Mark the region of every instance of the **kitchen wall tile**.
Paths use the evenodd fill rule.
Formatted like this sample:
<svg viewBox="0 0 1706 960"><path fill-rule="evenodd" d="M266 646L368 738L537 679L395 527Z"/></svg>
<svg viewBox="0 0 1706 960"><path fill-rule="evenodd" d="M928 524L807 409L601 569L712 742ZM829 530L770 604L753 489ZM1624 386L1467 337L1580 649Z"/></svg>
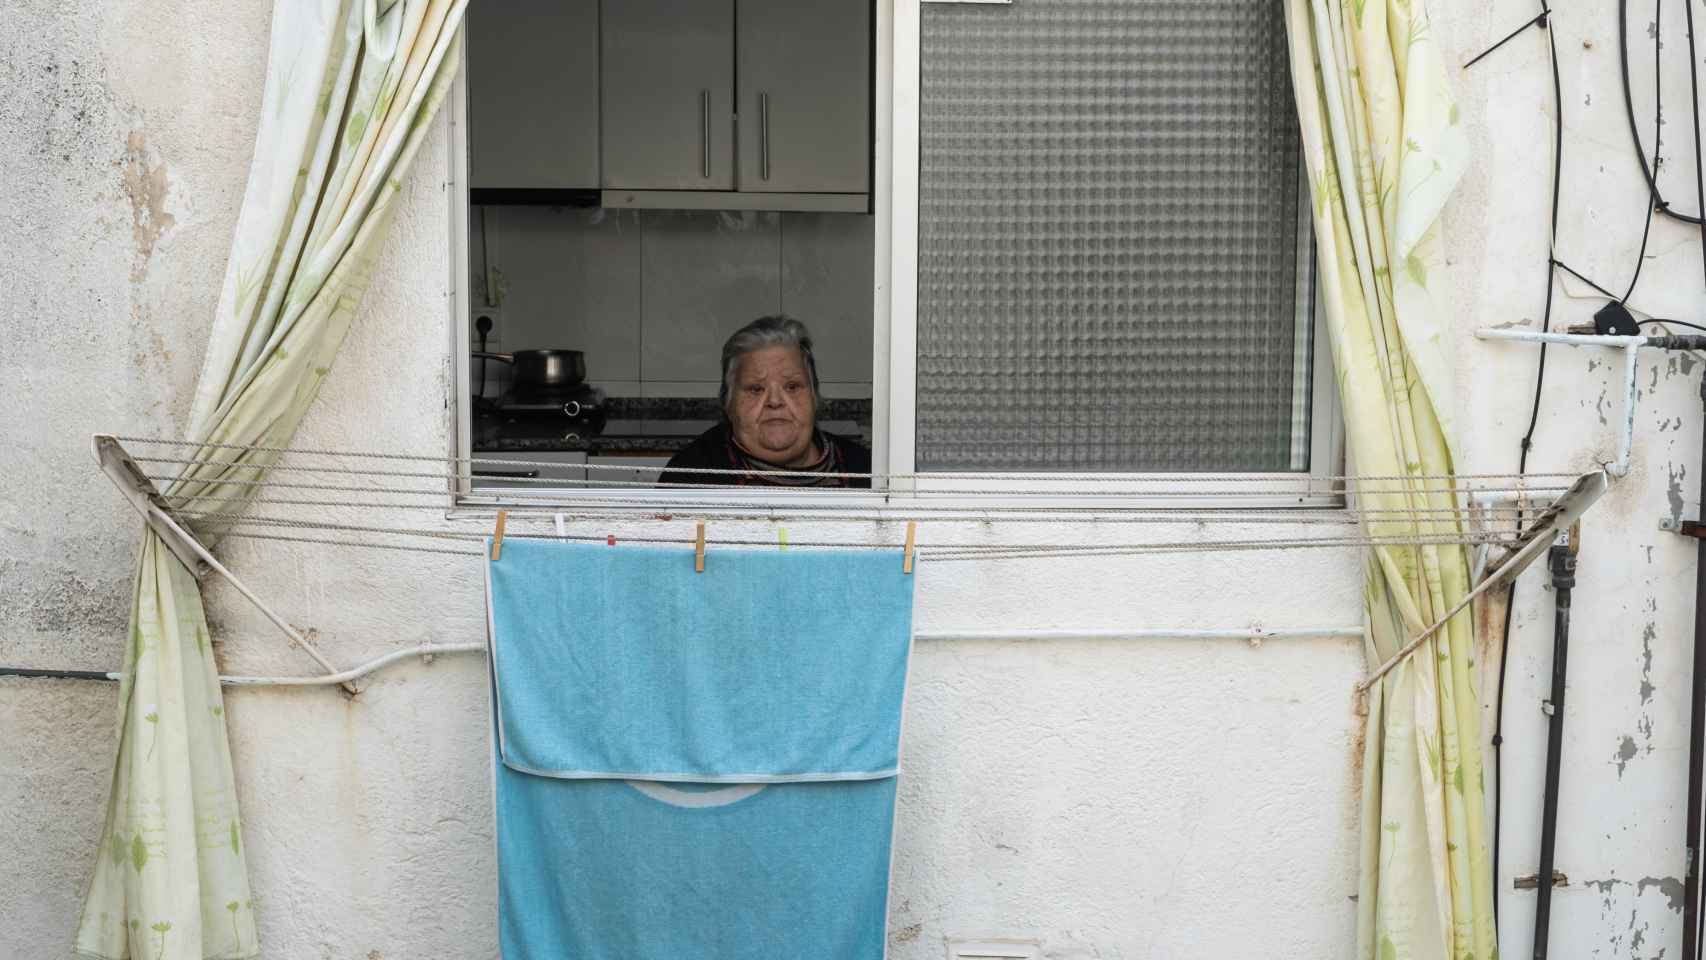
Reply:
<svg viewBox="0 0 1706 960"><path fill-rule="evenodd" d="M709 379L694 381L644 381L641 396L649 398L700 397L717 397L721 382ZM712 368L714 372L720 357L720 344L717 358L712 359Z"/></svg>
<svg viewBox="0 0 1706 960"><path fill-rule="evenodd" d="M869 399L873 396L872 382L834 382L823 380L820 372L820 389L822 397L826 399Z"/></svg>
<svg viewBox="0 0 1706 960"><path fill-rule="evenodd" d="M556 348L584 350L590 380L636 380L640 377L641 251L639 214L629 211L523 206L486 207L490 256L507 284L502 306L502 342L508 350ZM480 256L477 236L473 256Z"/></svg>
<svg viewBox="0 0 1706 960"><path fill-rule="evenodd" d="M781 215L782 311L803 322L812 331L820 381L868 382L872 379L873 321L874 217L859 214L785 213Z"/></svg>
<svg viewBox="0 0 1706 960"><path fill-rule="evenodd" d="M641 395L642 384L638 381L632 380L607 380L589 377L588 384L593 387L603 390L607 397L632 397Z"/></svg>
<svg viewBox="0 0 1706 960"><path fill-rule="evenodd" d="M721 345L730 332L759 315L781 311L798 317L812 328L826 397L869 397L871 379L872 219L862 215L580 210L565 208L505 206L487 208L490 254L508 286L491 346L495 351L555 347L586 350L589 380L614 396L715 396ZM492 363L491 378L507 380L507 368ZM477 234L472 269L480 270Z"/></svg>
<svg viewBox="0 0 1706 960"><path fill-rule="evenodd" d="M639 214L643 231L640 378L647 381L717 379L721 346L732 332L759 316L776 313L781 309L780 218L776 213L644 211Z"/></svg>

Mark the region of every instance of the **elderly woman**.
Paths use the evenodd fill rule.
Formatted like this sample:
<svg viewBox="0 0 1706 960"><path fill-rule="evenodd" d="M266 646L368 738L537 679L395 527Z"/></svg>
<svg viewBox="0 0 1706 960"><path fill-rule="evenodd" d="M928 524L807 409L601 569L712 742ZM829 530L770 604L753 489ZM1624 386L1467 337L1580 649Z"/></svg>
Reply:
<svg viewBox="0 0 1706 960"><path fill-rule="evenodd" d="M718 395L723 420L671 458L659 481L665 484L769 485L811 487L870 487L870 479L833 476L842 473L870 473L870 451L852 440L828 434L817 427L816 416L820 396L810 334L801 322L784 316L766 316L747 324L727 340L722 351L722 384ZM684 468L735 470L740 474L683 473ZM778 470L804 474L797 476L765 475Z"/></svg>

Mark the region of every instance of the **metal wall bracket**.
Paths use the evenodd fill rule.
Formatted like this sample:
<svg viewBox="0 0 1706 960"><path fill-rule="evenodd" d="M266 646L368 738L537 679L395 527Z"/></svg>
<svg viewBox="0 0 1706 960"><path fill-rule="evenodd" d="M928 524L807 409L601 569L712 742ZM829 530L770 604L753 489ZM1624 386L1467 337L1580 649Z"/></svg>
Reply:
<svg viewBox="0 0 1706 960"><path fill-rule="evenodd" d="M319 664L327 674L338 675L339 671L301 632L273 610L217 559L184 527L173 518L168 503L148 479L142 469L113 435L98 434L92 439L95 457L102 469L144 518L150 527L195 576L200 577L209 571L217 573L250 602L294 643ZM352 696L360 692L353 682L343 681L340 685Z"/></svg>
<svg viewBox="0 0 1706 960"><path fill-rule="evenodd" d="M1487 581L1477 588L1477 592L1491 582L1503 583L1512 580L1542 555L1551 546L1569 544L1576 524L1587 511L1609 488L1608 470L1581 475L1537 517L1522 538L1522 546L1502 560L1493 564L1487 574Z"/></svg>
<svg viewBox="0 0 1706 960"><path fill-rule="evenodd" d="M182 528L162 521L159 514L170 512L170 506L140 466L112 435L98 434L93 437L92 446L95 459L102 470L143 518L151 529L197 579L203 578L211 569L202 556L206 551L198 544L192 545L182 534Z"/></svg>
<svg viewBox="0 0 1706 960"><path fill-rule="evenodd" d="M1538 873L1513 878L1513 889L1538 889L1540 885ZM1552 873L1553 887L1569 887L1569 880L1566 874L1561 871L1554 869Z"/></svg>
<svg viewBox="0 0 1706 960"><path fill-rule="evenodd" d="M1706 525L1694 520L1685 520L1669 517L1660 519L1659 529L1686 537L1698 539L1706 539Z"/></svg>

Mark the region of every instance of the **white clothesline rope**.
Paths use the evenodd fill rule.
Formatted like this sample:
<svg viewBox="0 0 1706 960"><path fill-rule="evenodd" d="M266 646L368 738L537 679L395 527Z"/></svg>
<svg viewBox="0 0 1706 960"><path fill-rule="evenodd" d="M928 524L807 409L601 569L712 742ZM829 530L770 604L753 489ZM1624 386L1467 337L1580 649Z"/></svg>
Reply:
<svg viewBox="0 0 1706 960"><path fill-rule="evenodd" d="M1382 546L1452 545L1491 545L1516 547L1522 540L1509 536L1461 533L1453 535L1418 534L1399 537L1361 536L1335 536L1312 538L1270 538L1094 544L1072 543L964 543L918 544L917 557L935 560L982 560L1080 556L1128 556L1171 553L1237 552ZM388 543L371 539L375 535L452 543L483 544L487 538L483 532L389 527L269 518L220 520L214 524L226 537L477 556L485 556L483 546L456 548L410 543ZM765 549L904 549L902 542L822 540L791 540L784 544L769 540L736 537L707 540L707 546ZM692 546L696 537L685 530L677 536L628 535L619 538L589 534L508 534L505 539L597 543ZM359 538L341 539L281 531L329 532Z"/></svg>
<svg viewBox="0 0 1706 960"><path fill-rule="evenodd" d="M228 538L478 557L487 556L486 531L352 523L253 512L258 508L441 509L448 503L497 507L494 536L502 539L509 508L517 508L517 521L554 519L555 535L512 531L511 539L618 544L615 534L570 532L567 521L583 523L597 519L693 523L693 531L621 536L621 543L656 544L721 548L906 550L908 571L914 556L942 562L1341 548L1450 546L1509 547L1502 573L1484 580L1438 621L1410 640L1358 688L1365 691L1485 591L1520 571L1556 532L1558 525L1579 517L1605 489L1606 474L1345 475L1340 477L1253 475L1118 476L1075 474L889 474L890 478L1031 479L1119 483L1123 489L1080 490L1040 489L896 491L898 500L853 500L843 509L819 500L787 505L803 519L907 521L905 543L870 538L789 540L781 529L776 541L744 535L706 538L706 520L781 522L778 506L748 501L631 500L549 489L524 498L488 491L482 498L455 497L455 485L472 478L475 464L550 467L535 461L437 457L96 436L96 459L161 535L177 539L232 583L302 645L307 642L249 593L175 518ZM1307 527L1367 525L1354 536L1327 528L1322 535L1115 542L919 542L915 521L939 518L964 525L1020 511L1029 521L1193 523L1278 523ZM1252 488L1202 489L1205 480L1244 484L1291 484L1285 495L1346 492L1320 488L1341 480L1353 495L1381 492L1401 495L1400 506L1364 507L1354 499L1342 510L1311 512L1301 503L1257 515L1245 507ZM327 464L246 464L199 455L211 449L437 464L469 464L468 472L395 470ZM434 481L435 489L290 481L262 473L266 471ZM275 489L313 490L374 496L431 497L429 502L317 499L267 499L254 496ZM202 478L147 474L137 460L188 468L211 465L221 473L252 471L252 479ZM1439 506L1429 505L1428 493L1517 494L1516 504L1463 504L1455 495ZM195 448L196 457L135 457L117 441ZM998 497L1000 501L972 506L932 501L930 493ZM164 496L144 481L186 482L188 492ZM661 486L617 481L571 481L577 486ZM334 683L346 678L317 655L330 676L306 682ZM1576 477L1573 484L1535 484L1533 477ZM1159 508L1145 498L1170 498L1182 509ZM746 494L783 492L787 487L737 488ZM504 478L560 485L570 478ZM1471 480L1515 481L1504 486L1462 485ZM1557 492L1551 503L1527 502L1526 497ZM824 477L807 471L777 471L780 476ZM741 475L748 471L699 469L691 472ZM1132 482L1172 487L1133 491ZM1059 502L1088 497L1093 507ZM1205 507L1202 499L1238 497ZM1022 507L1011 502L1016 496L1034 499ZM1364 482L1399 485L1362 489ZM246 489L246 495L230 496L231 487ZM840 476L878 478L878 473ZM611 512L626 505L641 510Z"/></svg>
<svg viewBox="0 0 1706 960"><path fill-rule="evenodd" d="M208 526L221 527L254 525L316 530L373 533L477 542L486 539L486 532L479 531L334 523L329 521L267 516L232 517L224 515L212 518ZM1411 536L1376 536L1361 538L1334 537L1326 539L1366 541L1375 544L1422 542L1515 543L1518 538L1493 534L1460 533L1456 534L1420 534L1421 541ZM929 544L933 549L1022 549L1089 546L1105 548L1123 545L1039 544ZM888 542L792 540L790 546L901 548L904 543ZM611 539L607 534L529 534L516 532L506 535L511 539L558 540L596 542ZM629 535L620 539L637 543L693 543L694 530L690 528L675 536ZM765 540L726 538L719 541L727 545L774 546L774 542ZM1319 541L1277 538L1269 540L1232 542L1255 542L1275 545L1291 543L1313 543ZM1226 541L1179 541L1180 544L1211 547ZM1148 547L1151 543L1124 544L1131 548ZM197 514L179 514L194 518Z"/></svg>
<svg viewBox="0 0 1706 960"><path fill-rule="evenodd" d="M933 496L1012 498L1102 498L1109 499L1226 497L1244 499L1269 493L1288 497L1331 494L1335 491L1286 488L1271 490L1089 490L1055 489L1007 490L975 488L932 488L921 491L892 491L910 498L926 500ZM503 478L503 483L572 485L576 486L663 489L676 493L727 491L751 493L792 493L824 494L823 488L621 481L599 481L562 478ZM421 489L366 485L359 486L313 483L272 479L206 478L186 481L194 484L317 490L336 492L362 492L441 497L447 496L447 489ZM1526 485L1514 487L1444 486L1421 486L1362 489L1353 492L1364 494L1422 495L1440 493L1508 493L1529 494L1562 492L1568 485ZM173 483L181 478L172 474L144 474L149 481ZM837 494L880 495L886 491L836 490ZM658 506L658 501L634 501L641 505ZM458 479L447 474L439 480ZM607 499L603 503L619 502Z"/></svg>
<svg viewBox="0 0 1706 960"><path fill-rule="evenodd" d="M1275 474L1186 474L1138 477L1100 473L937 472L843 473L820 473L809 471L765 471L763 475L806 478L823 477L870 479L921 479L1080 480L1088 482L1273 482ZM234 444L133 436L115 436L116 441L186 448L222 449L269 453L419 462L531 467L554 466L535 460L464 457ZM1549 478L1575 478L1574 472L1491 473L1299 476L1298 482L1328 482L1374 480L1443 480ZM754 471L713 468L677 468L679 472L712 475L750 475ZM634 471L634 466L590 464L573 464L573 469ZM204 460L167 461L241 465L230 461ZM137 460L161 460L155 457L136 456Z"/></svg>
<svg viewBox="0 0 1706 960"><path fill-rule="evenodd" d="M1270 513L1243 506L1120 509L1116 512L1076 513L1072 511L1105 510L1109 508L1053 506L986 507L887 505L862 506L797 506L786 512L725 503L722 508L736 513L716 517L725 520L773 521L780 519L868 519L858 513L871 512L877 520L931 519L946 522L977 523L997 512L1026 511L1025 515L999 517L1004 522L1118 523L1122 522L1193 523L1357 524L1360 517L1414 519L1430 522L1465 520L1512 522L1534 514L1538 507L1520 508L1515 506L1380 508L1351 506L1340 508L1280 508ZM211 508L199 512L209 516L231 516L255 507L319 507L446 512L445 503L330 499L326 500L236 497L213 494L190 494L169 497L187 504L230 504L230 509ZM505 498L478 505L507 506L511 522L552 520L552 506L608 502L544 497ZM650 518L633 510L600 512L576 511L567 520L679 519L680 510L671 511L662 503Z"/></svg>
<svg viewBox="0 0 1706 960"><path fill-rule="evenodd" d="M1347 548L1384 545L1401 546L1419 545L1415 539L1384 541L1372 538L1340 538L1331 540L1276 542L1219 542L1207 544L1169 544L1094 546L1038 546L1034 549L995 549L985 550L916 548L916 557L933 562L973 561L1102 556L1136 556L1201 552L1250 552L1324 548ZM233 539L295 543L408 552L443 554L479 558L487 555L482 547L461 548L402 543L384 543L371 540L348 540L287 534L232 531L223 536ZM871 549L879 547L899 551L902 545L880 545L849 543L806 545L791 542L786 546L810 549ZM777 548L777 543L752 542L731 544L750 549ZM1447 545L1474 542L1452 539L1426 542ZM670 542L691 548L691 539ZM728 542L707 544L722 547L731 546ZM617 538L620 543L632 538Z"/></svg>
<svg viewBox="0 0 1706 960"><path fill-rule="evenodd" d="M123 436L129 443L187 449L190 455L129 456L158 466L180 466L181 474L141 473L148 481L181 484L185 491L162 495L171 512L209 533L245 539L476 555L486 531L449 528L334 521L312 515L318 508L444 510L448 503L517 511L517 521L557 521L556 535L513 531L514 539L614 542L614 533L568 530L566 523L617 522L843 520L975 522L1022 518L1029 522L1225 525L1283 525L1301 529L1296 535L1120 542L917 542L918 555L949 561L1164 553L1444 545L1514 547L1521 544L1522 520L1544 508L1539 504L1463 505L1455 495L1434 506L1426 494L1507 493L1537 497L1565 489L1564 484L1510 474L1438 475L1197 475L1132 477L1091 474L888 474L893 479L995 478L1093 482L1100 487L1015 490L972 487L898 492L879 503L786 502L819 489L728 485L745 494L780 494L758 503L707 499L715 485L506 476L513 490L454 500L454 486L473 478L476 465L552 468L537 461L211 443ZM1364 506L1357 500L1339 510L1313 512L1285 504L1261 513L1243 505L1253 493L1277 490L1286 497L1326 494L1335 482L1357 493L1391 493L1410 499L1402 506ZM784 545L804 549L902 549L904 545L870 537L844 540L798 539ZM214 450L257 452L300 458L345 458L369 463L250 463L209 455ZM623 543L691 545L700 527L656 534L623 534ZM623 497L625 490L563 490L564 486L676 488L669 499ZM718 547L775 548L788 539L779 530L776 542L747 535L716 537ZM192 479L181 475L198 466L238 476ZM312 491L299 499L271 497L277 491ZM779 477L823 477L807 471L776 471ZM743 475L747 471L706 469L694 473ZM308 516L260 512L297 509ZM1489 485L1470 481L1516 481L1515 485ZM1332 528L1362 525L1355 535ZM881 479L882 474L862 473L846 477ZM409 464L433 464L436 469L406 469ZM941 502L948 495L973 502Z"/></svg>

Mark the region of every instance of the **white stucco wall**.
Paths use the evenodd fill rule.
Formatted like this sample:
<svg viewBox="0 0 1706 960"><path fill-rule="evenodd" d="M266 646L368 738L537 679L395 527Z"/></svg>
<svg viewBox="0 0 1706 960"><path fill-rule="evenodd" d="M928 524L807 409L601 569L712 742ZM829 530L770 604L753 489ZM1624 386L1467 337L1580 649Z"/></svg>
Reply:
<svg viewBox="0 0 1706 960"><path fill-rule="evenodd" d="M944 937L1034 937L1049 957L1352 956L1360 722L1349 691L1363 665L1359 645L1341 639L1245 643L1107 640L921 644L913 667L892 901L893 957L942 957ZM0 387L9 409L0 444L0 663L110 670L117 663L139 523L88 460L90 432L176 435L187 410L247 169L264 69L267 5L111 1L6 4L0 20ZM380 674L353 700L334 690L228 690L226 702L261 933L270 958L492 957L495 899L481 662L464 656ZM1648 957L1678 950L1694 546L1657 530L1661 515L1694 516L1700 441L1699 365L1686 358L1644 358L1633 468L1585 523L1568 707L1558 866L1571 880L1554 901L1554 956ZM1446 306L1457 318L1466 471L1511 471L1533 384L1534 348L1474 342L1474 325L1538 322L1545 247L1552 83L1537 30L1456 79L1478 159L1447 214ZM1351 553L922 565L916 618L919 630L1288 626L1356 623L1361 569ZM0 679L0 957L63 958L100 825L111 756L114 687L97 683ZM413 176L364 313L300 437L303 445L419 452L445 448L448 254L446 126L441 118ZM477 568L463 559L231 542L225 559L343 664L415 642L465 642L482 636ZM1566 116L1565 202L1557 253L1589 276L1621 287L1634 263L1645 193L1627 147L1610 10L1556 17ZM1526 953L1534 895L1509 881L1534 872L1552 608L1534 573L1520 584L1508 692L1502 951ZM1613 357L1554 350L1531 470L1579 469L1611 454L1619 405ZM1659 221L1634 303L1656 314L1703 320L1699 234ZM311 666L226 588L208 593L221 660L229 673L305 673ZM1459 62L1533 13L1529 6L1446 0L1432 5L1442 46ZM1686 123L1670 123L1666 183L1679 208L1693 209ZM1686 117L1681 25L1670 21L1669 117ZM1553 324L1585 319L1599 302L1559 295Z"/></svg>

